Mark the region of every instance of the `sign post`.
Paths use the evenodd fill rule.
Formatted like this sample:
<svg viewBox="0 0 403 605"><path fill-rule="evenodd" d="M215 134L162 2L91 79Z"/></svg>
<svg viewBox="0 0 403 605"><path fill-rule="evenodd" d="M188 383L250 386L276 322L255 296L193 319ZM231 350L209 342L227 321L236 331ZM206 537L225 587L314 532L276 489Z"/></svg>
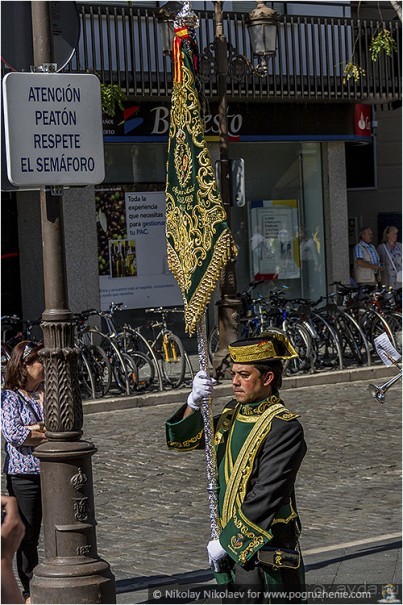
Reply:
<svg viewBox="0 0 403 605"><path fill-rule="evenodd" d="M96 451L94 444L81 440L83 420L82 402L78 380L77 351L74 346L74 325L68 302L63 221L62 186L99 183L104 177L101 107L99 85L92 76L75 76L46 73L15 74L6 75L4 85L7 168L10 181L17 185L40 186L40 192L45 300L45 309L42 315L44 347L41 353L45 371L45 397L44 412L47 441L34 450L41 463L41 475L45 552L44 560L36 567L30 586L32 603L116 603L115 581L109 565L97 555L91 457ZM52 62L49 1L32 2L32 15L35 71L45 71ZM59 196L45 191L45 185L58 186Z"/></svg>

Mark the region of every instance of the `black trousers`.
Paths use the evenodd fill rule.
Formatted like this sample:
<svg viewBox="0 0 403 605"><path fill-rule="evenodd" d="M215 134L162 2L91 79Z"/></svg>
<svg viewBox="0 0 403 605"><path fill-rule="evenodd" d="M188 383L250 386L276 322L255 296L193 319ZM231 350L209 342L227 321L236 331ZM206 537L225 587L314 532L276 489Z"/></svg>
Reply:
<svg viewBox="0 0 403 605"><path fill-rule="evenodd" d="M30 593L29 584L32 578L33 570L38 563L38 545L40 533L42 517L41 488L39 475L7 475L7 485L8 493L16 498L18 504L20 516L25 526L25 534L17 553L16 557L18 574L23 588L23 595L25 599Z"/></svg>
<svg viewBox="0 0 403 605"><path fill-rule="evenodd" d="M298 604L306 602L301 596L301 592L305 590L305 585L301 583L300 570L278 570L278 576L276 582L272 585L268 584L263 570L261 566L251 562L242 567L236 563L234 568L235 578L233 585L227 585L228 593L228 598L222 600L223 603L261 604L288 603Z"/></svg>

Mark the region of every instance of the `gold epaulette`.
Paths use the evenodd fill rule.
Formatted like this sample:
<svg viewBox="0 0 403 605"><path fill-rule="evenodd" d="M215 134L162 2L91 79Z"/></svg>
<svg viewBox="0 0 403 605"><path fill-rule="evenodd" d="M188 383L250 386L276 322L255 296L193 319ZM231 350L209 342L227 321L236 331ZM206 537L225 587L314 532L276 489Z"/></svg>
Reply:
<svg viewBox="0 0 403 605"><path fill-rule="evenodd" d="M295 414L287 410L283 412L281 412L277 415L275 417L285 421L289 421L291 420L299 417L299 414Z"/></svg>

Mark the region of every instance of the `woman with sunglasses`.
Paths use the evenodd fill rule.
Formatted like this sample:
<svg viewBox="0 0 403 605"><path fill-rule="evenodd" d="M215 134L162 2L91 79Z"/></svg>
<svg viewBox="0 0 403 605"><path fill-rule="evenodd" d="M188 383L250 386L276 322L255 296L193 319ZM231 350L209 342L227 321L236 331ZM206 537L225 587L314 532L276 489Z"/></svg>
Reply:
<svg viewBox="0 0 403 605"><path fill-rule="evenodd" d="M7 364L4 388L1 395L2 421L2 430L6 443L6 453L4 469L7 479L7 487L9 494L17 499L20 514L25 526L25 535L17 552L17 570L23 589L23 596L26 603L30 603L30 591L29 584L33 574L33 569L38 563L38 546L42 517L39 459L34 456L35 447L46 440L45 433L43 410L44 389L43 388L44 374L42 362L38 354L43 345L25 341L16 345Z"/></svg>

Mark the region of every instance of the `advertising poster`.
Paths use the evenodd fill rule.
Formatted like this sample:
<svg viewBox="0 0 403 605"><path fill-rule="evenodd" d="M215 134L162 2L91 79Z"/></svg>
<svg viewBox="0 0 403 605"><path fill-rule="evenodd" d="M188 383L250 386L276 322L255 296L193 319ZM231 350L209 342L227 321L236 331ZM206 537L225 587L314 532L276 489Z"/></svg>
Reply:
<svg viewBox="0 0 403 605"><path fill-rule="evenodd" d="M300 277L300 270L298 236L298 200L262 200L251 202L250 244L252 275L252 279L292 279Z"/></svg>
<svg viewBox="0 0 403 605"><path fill-rule="evenodd" d="M113 187L105 188L99 187L96 192L96 202L98 241L98 250L101 308L106 310L112 301L118 303L123 302L128 309L145 308L156 306L174 306L183 304L181 293L176 281L167 266L165 226L165 191L133 191L126 187Z"/></svg>

